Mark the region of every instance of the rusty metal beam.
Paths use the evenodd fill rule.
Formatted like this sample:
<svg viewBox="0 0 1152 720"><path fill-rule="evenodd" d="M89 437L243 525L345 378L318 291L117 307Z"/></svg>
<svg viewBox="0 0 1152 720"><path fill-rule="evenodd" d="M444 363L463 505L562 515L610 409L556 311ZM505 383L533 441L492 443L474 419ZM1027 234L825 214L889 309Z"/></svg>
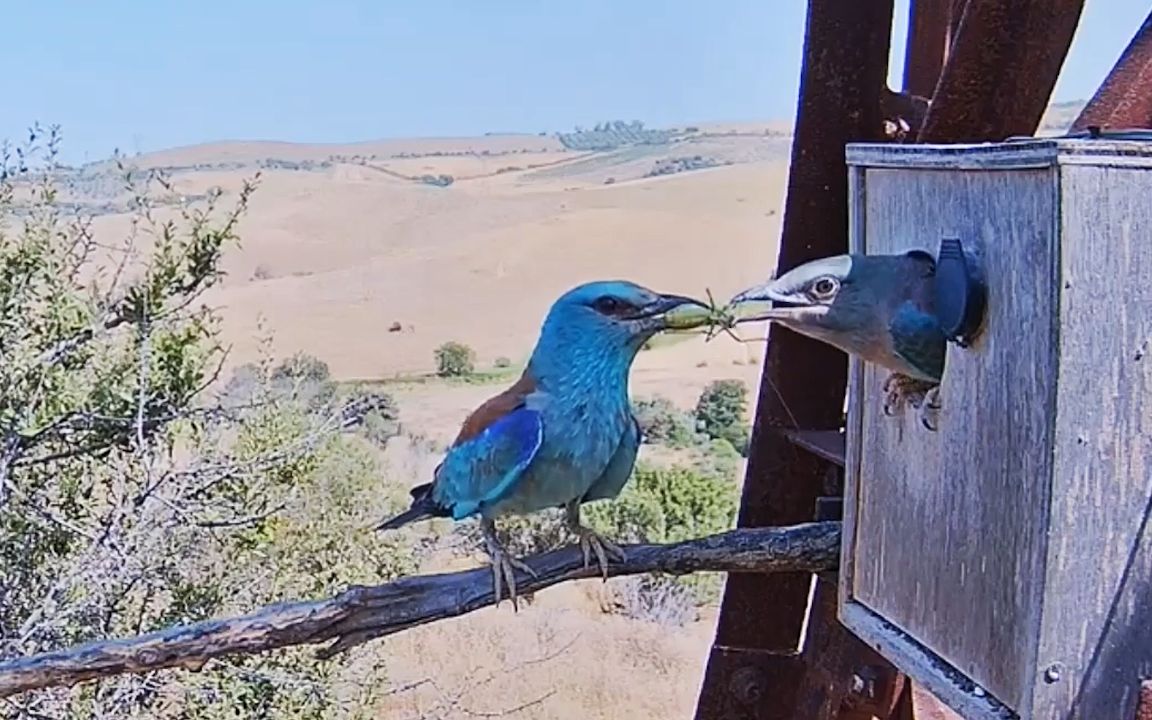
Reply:
<svg viewBox="0 0 1152 720"><path fill-rule="evenodd" d="M913 95L931 98L934 92L944 64L948 48L951 10L954 0L910 0L903 80L903 92Z"/></svg>
<svg viewBox="0 0 1152 720"><path fill-rule="evenodd" d="M1080 131L1092 126L1104 128L1135 128L1152 126L1152 13L1150 13L1100 87L1070 127L1071 131Z"/></svg>
<svg viewBox="0 0 1152 720"><path fill-rule="evenodd" d="M879 97L885 80L893 1L859 3L848 0L810 0L803 68L777 271L783 272L811 259L847 251L847 175L843 150L847 142L882 139ZM797 449L786 436L784 430L834 430L840 425L846 384L846 358L842 352L773 324L770 331L739 520L741 527L810 521L825 472L825 460ZM809 588L809 575L767 578L733 576L728 581L725 603L733 603L732 612L721 614L717 644L754 646L786 653L797 650ZM766 601L788 611L765 623L756 618ZM743 597L753 598L757 608L748 616L733 606Z"/></svg>
<svg viewBox="0 0 1152 720"><path fill-rule="evenodd" d="M802 678L797 694L797 703L790 717L796 720L887 720L894 717L906 678L864 642L847 631L837 620L837 589L834 584L819 582L814 593L811 626L804 653L808 660L808 671Z"/></svg>
<svg viewBox="0 0 1152 720"><path fill-rule="evenodd" d="M939 82L924 124L917 138L919 142L968 142L999 141L1014 135L1030 135L1036 130L1049 100L1082 12L1084 0L968 0L955 40Z"/></svg>
<svg viewBox="0 0 1152 720"><path fill-rule="evenodd" d="M846 142L882 140L880 94L885 85L894 0L810 0L803 62L778 268L781 272L814 258L847 250L847 177L844 154ZM745 527L810 521L830 465L825 459L793 445L785 430L835 430L840 424L846 384L846 358L840 351L773 325L769 338L738 524ZM806 574L768 577L732 575L727 579L714 646L710 656L696 712L697 720L796 719L797 690L811 669L811 658L798 655L812 577ZM820 617L843 637L852 638L832 617Z"/></svg>

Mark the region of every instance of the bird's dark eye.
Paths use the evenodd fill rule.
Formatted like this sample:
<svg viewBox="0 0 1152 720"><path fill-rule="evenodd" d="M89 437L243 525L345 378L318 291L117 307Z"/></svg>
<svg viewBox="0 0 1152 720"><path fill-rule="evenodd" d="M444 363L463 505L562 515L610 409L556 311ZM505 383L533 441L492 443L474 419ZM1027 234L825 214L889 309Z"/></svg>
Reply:
<svg viewBox="0 0 1152 720"><path fill-rule="evenodd" d="M611 296L603 296L594 301L594 307L599 313L607 315L614 314L621 310L623 304L617 299Z"/></svg>
<svg viewBox="0 0 1152 720"><path fill-rule="evenodd" d="M834 278L825 277L817 280L811 287L811 294L817 298L825 299L833 296L838 289L839 284Z"/></svg>

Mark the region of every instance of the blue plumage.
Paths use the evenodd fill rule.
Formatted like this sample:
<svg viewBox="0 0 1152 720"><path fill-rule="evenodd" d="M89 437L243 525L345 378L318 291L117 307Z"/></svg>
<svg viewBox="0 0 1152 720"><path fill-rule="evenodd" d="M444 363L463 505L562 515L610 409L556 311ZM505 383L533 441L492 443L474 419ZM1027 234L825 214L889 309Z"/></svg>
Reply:
<svg viewBox="0 0 1152 720"><path fill-rule="evenodd" d="M938 383L943 375L946 350L946 339L936 316L920 309L910 301L905 301L900 305L889 324L889 328L894 353L914 368L919 379Z"/></svg>
<svg viewBox="0 0 1152 720"><path fill-rule="evenodd" d="M515 490L517 483L540 449L543 439L543 421L539 412L522 407L494 421L476 437L457 446L447 455L438 472L446 481L433 484L432 499L436 504L449 510L453 519L460 520L480 512L504 499Z"/></svg>
<svg viewBox="0 0 1152 720"><path fill-rule="evenodd" d="M586 501L616 498L628 480L637 456L640 434L628 397L628 377L633 360L645 341L674 321L679 329L706 323L705 304L687 297L660 294L626 281L600 281L579 286L562 295L551 307L524 373L512 387L487 401L467 418L431 483L414 489L411 509L379 526L390 529L427 517L444 516L458 520L479 514L493 566L499 601L501 572L515 600L514 567L533 573L528 566L507 556L495 537L494 519L511 514L528 514L554 507L565 507L568 528L579 537L587 563L594 551L606 577L608 553L623 558L621 550L580 523L579 506Z"/></svg>

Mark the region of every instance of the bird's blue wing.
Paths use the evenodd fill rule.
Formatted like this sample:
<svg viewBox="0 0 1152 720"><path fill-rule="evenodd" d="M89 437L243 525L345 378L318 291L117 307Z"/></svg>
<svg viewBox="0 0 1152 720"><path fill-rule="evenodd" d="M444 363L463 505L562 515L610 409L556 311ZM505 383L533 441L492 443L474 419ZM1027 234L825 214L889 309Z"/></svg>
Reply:
<svg viewBox="0 0 1152 720"><path fill-rule="evenodd" d="M433 488L433 497L437 504L450 509L453 518L459 520L477 513L484 507L505 498L513 489L538 452L543 441L543 425L541 415L536 411L522 406L497 419L476 435L451 448L437 471Z"/></svg>
<svg viewBox="0 0 1152 720"><path fill-rule="evenodd" d="M630 477L635 463L641 439L641 430L636 419L633 415L622 436L621 441L603 473L594 482L582 498L581 502L589 502L602 499L613 499L617 497Z"/></svg>
<svg viewBox="0 0 1152 720"><path fill-rule="evenodd" d="M945 360L946 340L937 318L933 315L919 310L912 302L905 302L896 312L889 326L889 331L895 353L927 377L939 381L943 373Z"/></svg>

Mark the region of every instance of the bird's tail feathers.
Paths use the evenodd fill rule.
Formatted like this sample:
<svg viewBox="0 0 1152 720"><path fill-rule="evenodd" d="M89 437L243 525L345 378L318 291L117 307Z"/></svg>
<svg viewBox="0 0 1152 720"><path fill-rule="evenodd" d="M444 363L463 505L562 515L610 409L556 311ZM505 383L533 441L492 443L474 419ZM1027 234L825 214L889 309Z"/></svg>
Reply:
<svg viewBox="0 0 1152 720"><path fill-rule="evenodd" d="M409 492L413 499L410 508L390 519L384 521L374 528L378 531L393 530L414 522L435 517L443 517L446 513L433 500L431 496L431 482L414 488Z"/></svg>

